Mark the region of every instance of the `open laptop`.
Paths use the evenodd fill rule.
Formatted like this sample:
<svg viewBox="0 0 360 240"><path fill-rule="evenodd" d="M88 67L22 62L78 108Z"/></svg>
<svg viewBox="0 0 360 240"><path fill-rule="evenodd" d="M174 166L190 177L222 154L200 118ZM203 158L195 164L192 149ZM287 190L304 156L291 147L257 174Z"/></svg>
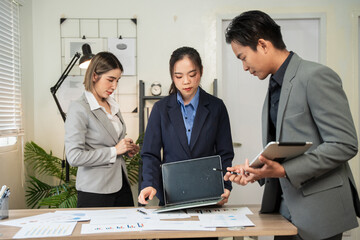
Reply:
<svg viewBox="0 0 360 240"><path fill-rule="evenodd" d="M220 156L216 155L217 156L212 156L175 162L162 164L162 171L163 185L165 205L154 211L159 212L164 212L188 208L212 205L217 203L222 200L221 196L224 192L224 186L223 173L218 171L214 171L213 168L221 169L222 168Z"/></svg>

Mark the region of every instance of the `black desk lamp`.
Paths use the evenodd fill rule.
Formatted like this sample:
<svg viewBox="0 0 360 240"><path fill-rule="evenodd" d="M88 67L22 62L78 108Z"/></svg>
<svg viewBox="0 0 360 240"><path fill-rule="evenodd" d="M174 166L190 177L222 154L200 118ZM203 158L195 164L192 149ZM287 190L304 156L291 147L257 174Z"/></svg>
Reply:
<svg viewBox="0 0 360 240"><path fill-rule="evenodd" d="M91 49L89 44L86 43L82 45L82 49L83 55L80 59L81 54L77 52L75 54L66 68L54 86L50 88L51 93L54 99L58 109L64 122L65 122L66 118L66 114L63 110L56 96L56 93L76 63L79 58L80 58L79 65L80 68L87 68L89 64L91 59L94 55L93 53L92 55ZM69 164L66 160L62 160L65 161L66 170L66 174L65 181L68 182L69 180L69 168L70 168Z"/></svg>

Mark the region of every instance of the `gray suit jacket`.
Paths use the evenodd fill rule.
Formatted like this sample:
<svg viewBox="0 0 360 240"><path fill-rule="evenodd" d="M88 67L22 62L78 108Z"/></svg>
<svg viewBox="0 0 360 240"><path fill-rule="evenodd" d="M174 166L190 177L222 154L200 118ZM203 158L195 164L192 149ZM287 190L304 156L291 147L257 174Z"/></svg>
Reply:
<svg viewBox="0 0 360 240"><path fill-rule="evenodd" d="M107 194L116 192L120 190L122 186L122 168L126 173L126 165L124 160L119 154L115 163L110 163L111 151L111 147L113 147L125 136L126 130L124 121L119 111L117 114L123 125L123 131L118 138L116 131L104 112L100 109L93 110L92 112L84 94L79 99L71 104L67 114L67 118L65 124L65 147L67 159L70 165L78 167L76 182L76 186L77 190L86 192Z"/></svg>
<svg viewBox="0 0 360 240"><path fill-rule="evenodd" d="M262 212L278 211L279 199L282 190L284 198L290 212L292 221L298 228L300 236L305 239L323 239L340 233L358 226L356 216L360 211L359 200L353 176L347 161L356 155L358 143L355 129L347 99L343 90L341 81L338 75L328 67L312 62L302 60L298 55L294 54L287 68L283 82L278 109L276 132L276 140L286 142L313 141L313 147L305 154L282 163L288 178L280 178L281 190L277 186L278 179L267 179L263 197ZM266 96L262 114L263 146L268 142L268 96Z"/></svg>

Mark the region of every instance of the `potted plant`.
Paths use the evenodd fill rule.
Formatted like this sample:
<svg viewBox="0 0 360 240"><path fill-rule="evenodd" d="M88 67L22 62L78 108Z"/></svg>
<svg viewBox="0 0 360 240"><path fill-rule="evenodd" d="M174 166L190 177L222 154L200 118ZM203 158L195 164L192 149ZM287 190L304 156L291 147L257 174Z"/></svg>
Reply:
<svg viewBox="0 0 360 240"><path fill-rule="evenodd" d="M65 178L64 167L65 161L53 155L51 150L49 153L32 141L25 144L24 155L25 160L34 170L39 176L49 176L55 178L59 183L55 185L48 184L35 176L29 176L28 184L28 188L26 191L26 202L29 208L39 208L42 206L46 206L50 208L76 208L77 204L77 192L75 187L77 168L71 166L69 170L70 176L69 182L65 182ZM123 156L126 163L130 184L133 185L138 182L139 165L141 161L141 155L138 153L132 157ZM143 134L137 139L136 143L141 145L143 140Z"/></svg>

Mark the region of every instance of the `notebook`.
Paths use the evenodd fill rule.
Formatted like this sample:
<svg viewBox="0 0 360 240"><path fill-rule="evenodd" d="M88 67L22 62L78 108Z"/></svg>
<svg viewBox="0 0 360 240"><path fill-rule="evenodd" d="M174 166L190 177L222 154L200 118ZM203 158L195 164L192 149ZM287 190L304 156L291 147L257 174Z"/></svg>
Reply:
<svg viewBox="0 0 360 240"><path fill-rule="evenodd" d="M222 200L221 196L224 192L224 186L223 173L218 171L214 171L213 168L221 169L221 159L219 155L193 159L169 163L162 164L162 174L164 195L165 205L154 211L159 212L164 212L188 208L212 205L217 203Z"/></svg>

